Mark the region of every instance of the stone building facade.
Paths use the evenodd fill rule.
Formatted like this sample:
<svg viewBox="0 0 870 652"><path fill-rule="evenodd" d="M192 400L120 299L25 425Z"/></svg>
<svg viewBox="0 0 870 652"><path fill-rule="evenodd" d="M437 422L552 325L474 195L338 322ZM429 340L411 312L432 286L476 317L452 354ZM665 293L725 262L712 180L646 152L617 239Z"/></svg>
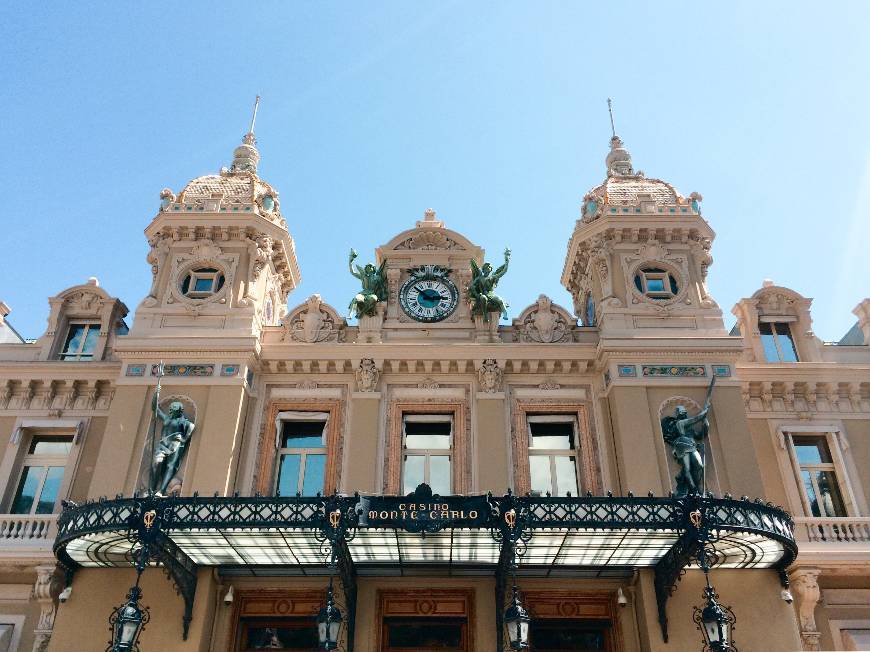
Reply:
<svg viewBox="0 0 870 652"><path fill-rule="evenodd" d="M529 495L541 504L604 505L623 496L653 496L645 505L668 506L678 466L663 436L661 421L680 405L694 415L712 390L703 488L730 505L757 505L731 496L761 497L790 511L799 554L787 569L793 603L774 569L786 553L756 537L722 537L711 576L722 600L736 612L735 641L741 650L870 650L870 298L857 304L857 326L837 345L820 341L812 332L811 300L770 282L734 307L738 327L727 333L721 309L706 287L715 233L701 213L701 195L682 196L671 184L638 173L618 136L611 141L605 180L587 194L569 242L561 281L574 298L571 311L543 296L504 323L497 314L475 314L466 293L485 251L429 212L373 252L386 283L386 299L354 325L319 296L291 297L301 275L277 191L259 177L256 139L248 133L228 169L192 180L181 192L162 191L160 210L145 230L153 284L126 327L127 307L92 280L49 298L48 330L37 341L0 343L0 431L8 439L0 461L4 481L0 522L0 650L103 650L109 637L108 618L134 580L126 532L79 524L58 534L57 517L62 510L105 510L148 492L153 398L161 369L160 407L177 401L196 426L167 492L181 497L191 519L261 495L242 509L296 496L400 496L425 483L439 495ZM305 633L323 601L329 571L318 556L316 513L307 529L213 527L197 537L163 523L186 566L169 580L158 569L147 568L140 582L151 619L141 636L142 650L312 649ZM546 530L534 531L515 578L532 617L532 649L701 650L691 608L700 602L703 575L694 567L660 587L661 540L620 531L604 537L576 527L551 550ZM360 525L349 549L353 600L344 585L344 601L355 652L422 649L493 650L502 642L499 549L472 528L422 535L395 529L386 540ZM429 304L415 312L407 304L428 291ZM431 631L442 632L444 640L422 640ZM661 615L666 601L667 643Z"/></svg>

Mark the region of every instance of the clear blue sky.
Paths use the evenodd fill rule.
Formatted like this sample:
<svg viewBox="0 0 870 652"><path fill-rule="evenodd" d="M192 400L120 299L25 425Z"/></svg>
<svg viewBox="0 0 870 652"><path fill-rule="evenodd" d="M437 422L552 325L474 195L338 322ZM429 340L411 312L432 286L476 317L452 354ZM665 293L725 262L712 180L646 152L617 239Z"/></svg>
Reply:
<svg viewBox="0 0 870 652"><path fill-rule="evenodd" d="M262 176L276 186L298 250L304 281L290 298L291 307L315 291L343 312L356 286L346 271L347 250L353 245L367 262L376 247L420 218L426 207L497 257L506 244L514 249L513 268L499 286L514 316L542 292L570 308L570 299L559 283L565 248L585 192L603 179L609 132L605 98L614 97L617 126L638 168L673 183L683 193L702 192L704 213L717 233L709 282L730 326L734 302L758 289L766 276L814 299L815 331L825 340L839 339L855 321L850 309L870 293L870 37L870 2L439 2L36 3L8 1L0 6L0 164L3 174L1 298L12 306L11 323L28 338L44 332L48 297L93 275L133 311L151 284L143 230L155 214L163 186L179 191L188 180L227 165L246 128L254 94L263 98L257 126Z"/></svg>

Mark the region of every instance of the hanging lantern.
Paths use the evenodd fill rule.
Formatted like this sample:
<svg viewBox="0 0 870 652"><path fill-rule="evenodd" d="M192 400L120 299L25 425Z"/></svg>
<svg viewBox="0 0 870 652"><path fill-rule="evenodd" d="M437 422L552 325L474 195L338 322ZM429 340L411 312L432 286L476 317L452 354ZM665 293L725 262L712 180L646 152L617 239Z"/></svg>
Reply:
<svg viewBox="0 0 870 652"><path fill-rule="evenodd" d="M731 638L731 631L736 619L733 612L730 608L720 605L717 601L717 595L714 588L708 583L704 590L704 596L707 603L702 607L694 607L693 619L704 637L704 652L737 652L737 648L733 644Z"/></svg>
<svg viewBox="0 0 870 652"><path fill-rule="evenodd" d="M151 616L147 607L140 607L138 602L141 597L141 590L137 584L131 588L127 596L127 602L113 611L109 619L110 627L113 633L111 652L133 652L138 650L138 637Z"/></svg>
<svg viewBox="0 0 870 652"><path fill-rule="evenodd" d="M519 598L517 586L514 584L512 603L506 610L504 614L504 621L508 631L509 643L512 650L529 650L529 630L530 616L523 606Z"/></svg>
<svg viewBox="0 0 870 652"><path fill-rule="evenodd" d="M329 651L337 649L341 629L343 622L343 618L340 610L335 604L331 581L327 593L327 598L325 606L320 609L317 619L319 645L321 650Z"/></svg>

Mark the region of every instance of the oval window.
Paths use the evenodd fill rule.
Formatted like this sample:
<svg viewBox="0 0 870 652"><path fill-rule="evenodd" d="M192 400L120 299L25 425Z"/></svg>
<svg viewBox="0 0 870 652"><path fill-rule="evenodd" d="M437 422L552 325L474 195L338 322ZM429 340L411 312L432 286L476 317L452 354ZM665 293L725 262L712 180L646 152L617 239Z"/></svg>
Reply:
<svg viewBox="0 0 870 652"><path fill-rule="evenodd" d="M668 300L674 298L679 292L679 285L675 275L671 272L661 268L655 267L645 267L638 270L635 274L634 281L636 289L642 294L654 300Z"/></svg>
<svg viewBox="0 0 870 652"><path fill-rule="evenodd" d="M223 272L215 268L204 267L191 270L184 278L181 284L181 291L184 296L191 298L199 299L206 298L215 294L222 289L225 281Z"/></svg>

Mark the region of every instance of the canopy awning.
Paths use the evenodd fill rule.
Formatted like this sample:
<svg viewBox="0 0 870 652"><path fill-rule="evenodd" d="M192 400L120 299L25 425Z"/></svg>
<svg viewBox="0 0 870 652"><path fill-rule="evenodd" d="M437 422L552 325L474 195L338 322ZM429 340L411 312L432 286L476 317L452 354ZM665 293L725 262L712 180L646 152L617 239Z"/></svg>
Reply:
<svg viewBox="0 0 870 652"><path fill-rule="evenodd" d="M436 496L423 484L413 495L399 496L261 497L139 496L65 505L54 547L58 559L70 569L81 567L129 567L147 526L156 547L155 558L175 580L191 612L197 566L221 567L224 571L254 574L323 574L338 561L343 566L343 581L354 582L357 574L383 575L435 573L493 575L502 580L512 565L520 575L553 576L622 576L637 568L654 567L664 630L664 602L701 542L720 568L785 568L797 557L792 518L782 509L760 501L692 495L684 497L586 496L580 497Z"/></svg>

